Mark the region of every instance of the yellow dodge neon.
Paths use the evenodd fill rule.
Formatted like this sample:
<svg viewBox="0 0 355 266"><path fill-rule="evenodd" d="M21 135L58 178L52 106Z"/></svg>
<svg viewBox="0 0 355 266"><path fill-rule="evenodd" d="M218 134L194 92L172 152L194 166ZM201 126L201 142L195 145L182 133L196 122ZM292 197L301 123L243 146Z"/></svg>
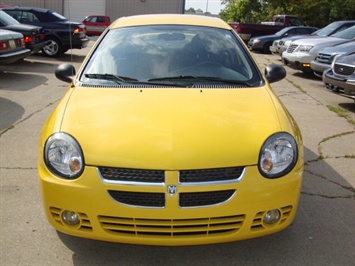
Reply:
<svg viewBox="0 0 355 266"><path fill-rule="evenodd" d="M219 19L202 16L168 15L133 16L118 19L102 34L77 73L71 64L60 65L55 72L59 79L70 83L70 87L43 127L39 142L39 178L45 212L50 223L56 230L73 236L113 242L153 245L198 245L240 240L268 235L284 229L291 224L295 216L299 199L303 172L303 145L300 129L268 84L285 78L286 72L282 66L270 65L261 73L244 44L228 24Z"/></svg>

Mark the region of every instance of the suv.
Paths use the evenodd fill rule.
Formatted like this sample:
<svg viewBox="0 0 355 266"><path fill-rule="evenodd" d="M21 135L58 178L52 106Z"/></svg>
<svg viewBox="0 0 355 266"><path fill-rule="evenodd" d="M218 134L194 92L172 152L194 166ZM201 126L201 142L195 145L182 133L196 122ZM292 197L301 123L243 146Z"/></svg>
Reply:
<svg viewBox="0 0 355 266"><path fill-rule="evenodd" d="M45 36L42 28L40 27L29 25L22 24L17 21L7 14L0 9L0 29L7 30L9 30L21 33L23 36L25 44L25 47L30 50L32 55L33 54L39 52L46 44L45 40Z"/></svg>
<svg viewBox="0 0 355 266"><path fill-rule="evenodd" d="M76 22L70 22L68 19L52 10L48 9L32 7L4 7L3 10L14 18L19 22L43 27L45 31L45 37L47 42L46 46L42 50L43 53L48 56L55 57L60 55L71 49L80 49L86 47L88 44L89 40L86 35L86 29L83 24Z"/></svg>

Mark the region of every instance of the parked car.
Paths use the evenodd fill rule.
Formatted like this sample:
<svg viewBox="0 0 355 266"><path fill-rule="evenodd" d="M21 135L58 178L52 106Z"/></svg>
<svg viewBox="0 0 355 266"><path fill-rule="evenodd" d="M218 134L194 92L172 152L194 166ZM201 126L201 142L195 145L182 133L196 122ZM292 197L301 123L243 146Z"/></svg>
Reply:
<svg viewBox="0 0 355 266"><path fill-rule="evenodd" d="M31 54L31 50L25 48L25 44L23 36L21 33L7 30L0 29L0 65L2 65L14 63L19 60L22 59Z"/></svg>
<svg viewBox="0 0 355 266"><path fill-rule="evenodd" d="M232 241L262 236L284 230L294 219L299 199L303 169L303 153L301 133L296 123L268 84L286 77L286 70L280 65L267 65L263 75L243 42L229 25L222 20L205 16L170 14L121 17L113 23L89 53L78 73L71 64L59 65L55 75L61 80L71 83L69 89L46 122L41 133L39 145L39 174L45 212L49 221L57 230L70 235L107 241L154 245L192 245Z"/></svg>
<svg viewBox="0 0 355 266"><path fill-rule="evenodd" d="M270 53L270 46L272 45L273 41L279 39L283 37L290 36L309 35L318 30L314 27L298 26L294 26L292 27L288 27L283 29L279 31L273 35L269 35L252 38L249 40L248 45L249 49L253 51L260 51L264 53Z"/></svg>
<svg viewBox="0 0 355 266"><path fill-rule="evenodd" d="M273 16L272 21L261 22L260 24L252 23L231 22L229 24L247 44L250 38L254 37L274 34L282 29L286 27L293 26L305 26L304 22L298 17L291 15L280 14Z"/></svg>
<svg viewBox="0 0 355 266"><path fill-rule="evenodd" d="M350 53L342 55L336 57L333 62L331 67L323 72L323 81L327 89L331 90L338 93L341 93L341 95L351 98L355 101L355 52Z"/></svg>
<svg viewBox="0 0 355 266"><path fill-rule="evenodd" d="M43 31L41 27L40 27L29 25L22 24L17 21L7 14L1 10L0 11L0 29L9 30L21 33L24 37L25 47L30 50L32 55L33 54L39 52L46 45L44 32Z"/></svg>
<svg viewBox="0 0 355 266"><path fill-rule="evenodd" d="M292 41L299 39L307 38L312 37L322 37L329 36L355 25L355 20L349 20L345 21L338 21L334 22L319 30L311 34L311 36L299 36L285 37L279 40L275 40L270 48L271 52L279 55L282 56L282 53L285 51Z"/></svg>
<svg viewBox="0 0 355 266"><path fill-rule="evenodd" d="M4 11L19 21L19 22L43 27L47 44L42 50L44 54L51 57L55 57L60 55L71 49L80 49L86 47L89 41L86 35L86 30L83 24L76 22L72 22L63 16L52 10L48 9L32 7L24 7L7 7L3 8Z"/></svg>
<svg viewBox="0 0 355 266"><path fill-rule="evenodd" d="M355 38L355 26L352 27L327 37L313 38L300 39L292 42L287 49L282 55L282 62L292 68L306 72L312 73L310 66L311 61L315 59L318 52L319 51L324 48L344 43Z"/></svg>
<svg viewBox="0 0 355 266"><path fill-rule="evenodd" d="M355 40L350 40L352 41L346 42L346 43L334 46L325 48L319 51L315 59L311 61L311 68L314 74L318 77L322 78L324 70L330 68L333 61L335 57L339 55L352 53L355 52Z"/></svg>
<svg viewBox="0 0 355 266"><path fill-rule="evenodd" d="M110 17L105 15L89 15L91 16L87 16L82 22L86 27L86 31L87 35L101 35L102 33L111 23Z"/></svg>

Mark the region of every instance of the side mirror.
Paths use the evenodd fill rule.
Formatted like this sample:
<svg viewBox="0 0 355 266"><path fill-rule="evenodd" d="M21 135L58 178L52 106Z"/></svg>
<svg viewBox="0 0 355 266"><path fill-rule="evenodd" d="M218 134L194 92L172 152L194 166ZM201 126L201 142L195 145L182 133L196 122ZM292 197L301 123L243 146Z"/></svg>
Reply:
<svg viewBox="0 0 355 266"><path fill-rule="evenodd" d="M55 71L55 75L58 79L68 83L71 83L76 73L74 66L73 66L70 64L65 63L58 66Z"/></svg>
<svg viewBox="0 0 355 266"><path fill-rule="evenodd" d="M271 65L267 65L264 72L265 74L265 76L269 83L271 83L279 81L286 77L286 71L284 67L280 65L274 64L269 64Z"/></svg>

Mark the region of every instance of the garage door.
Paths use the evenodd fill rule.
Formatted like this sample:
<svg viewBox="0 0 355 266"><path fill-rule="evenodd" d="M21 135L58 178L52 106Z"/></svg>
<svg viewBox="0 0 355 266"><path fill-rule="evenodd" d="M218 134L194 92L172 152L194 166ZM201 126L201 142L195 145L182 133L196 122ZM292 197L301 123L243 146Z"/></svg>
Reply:
<svg viewBox="0 0 355 266"><path fill-rule="evenodd" d="M106 0L64 0L64 16L68 18L68 19L72 21L81 22L86 16L94 14L105 14L106 6Z"/></svg>

